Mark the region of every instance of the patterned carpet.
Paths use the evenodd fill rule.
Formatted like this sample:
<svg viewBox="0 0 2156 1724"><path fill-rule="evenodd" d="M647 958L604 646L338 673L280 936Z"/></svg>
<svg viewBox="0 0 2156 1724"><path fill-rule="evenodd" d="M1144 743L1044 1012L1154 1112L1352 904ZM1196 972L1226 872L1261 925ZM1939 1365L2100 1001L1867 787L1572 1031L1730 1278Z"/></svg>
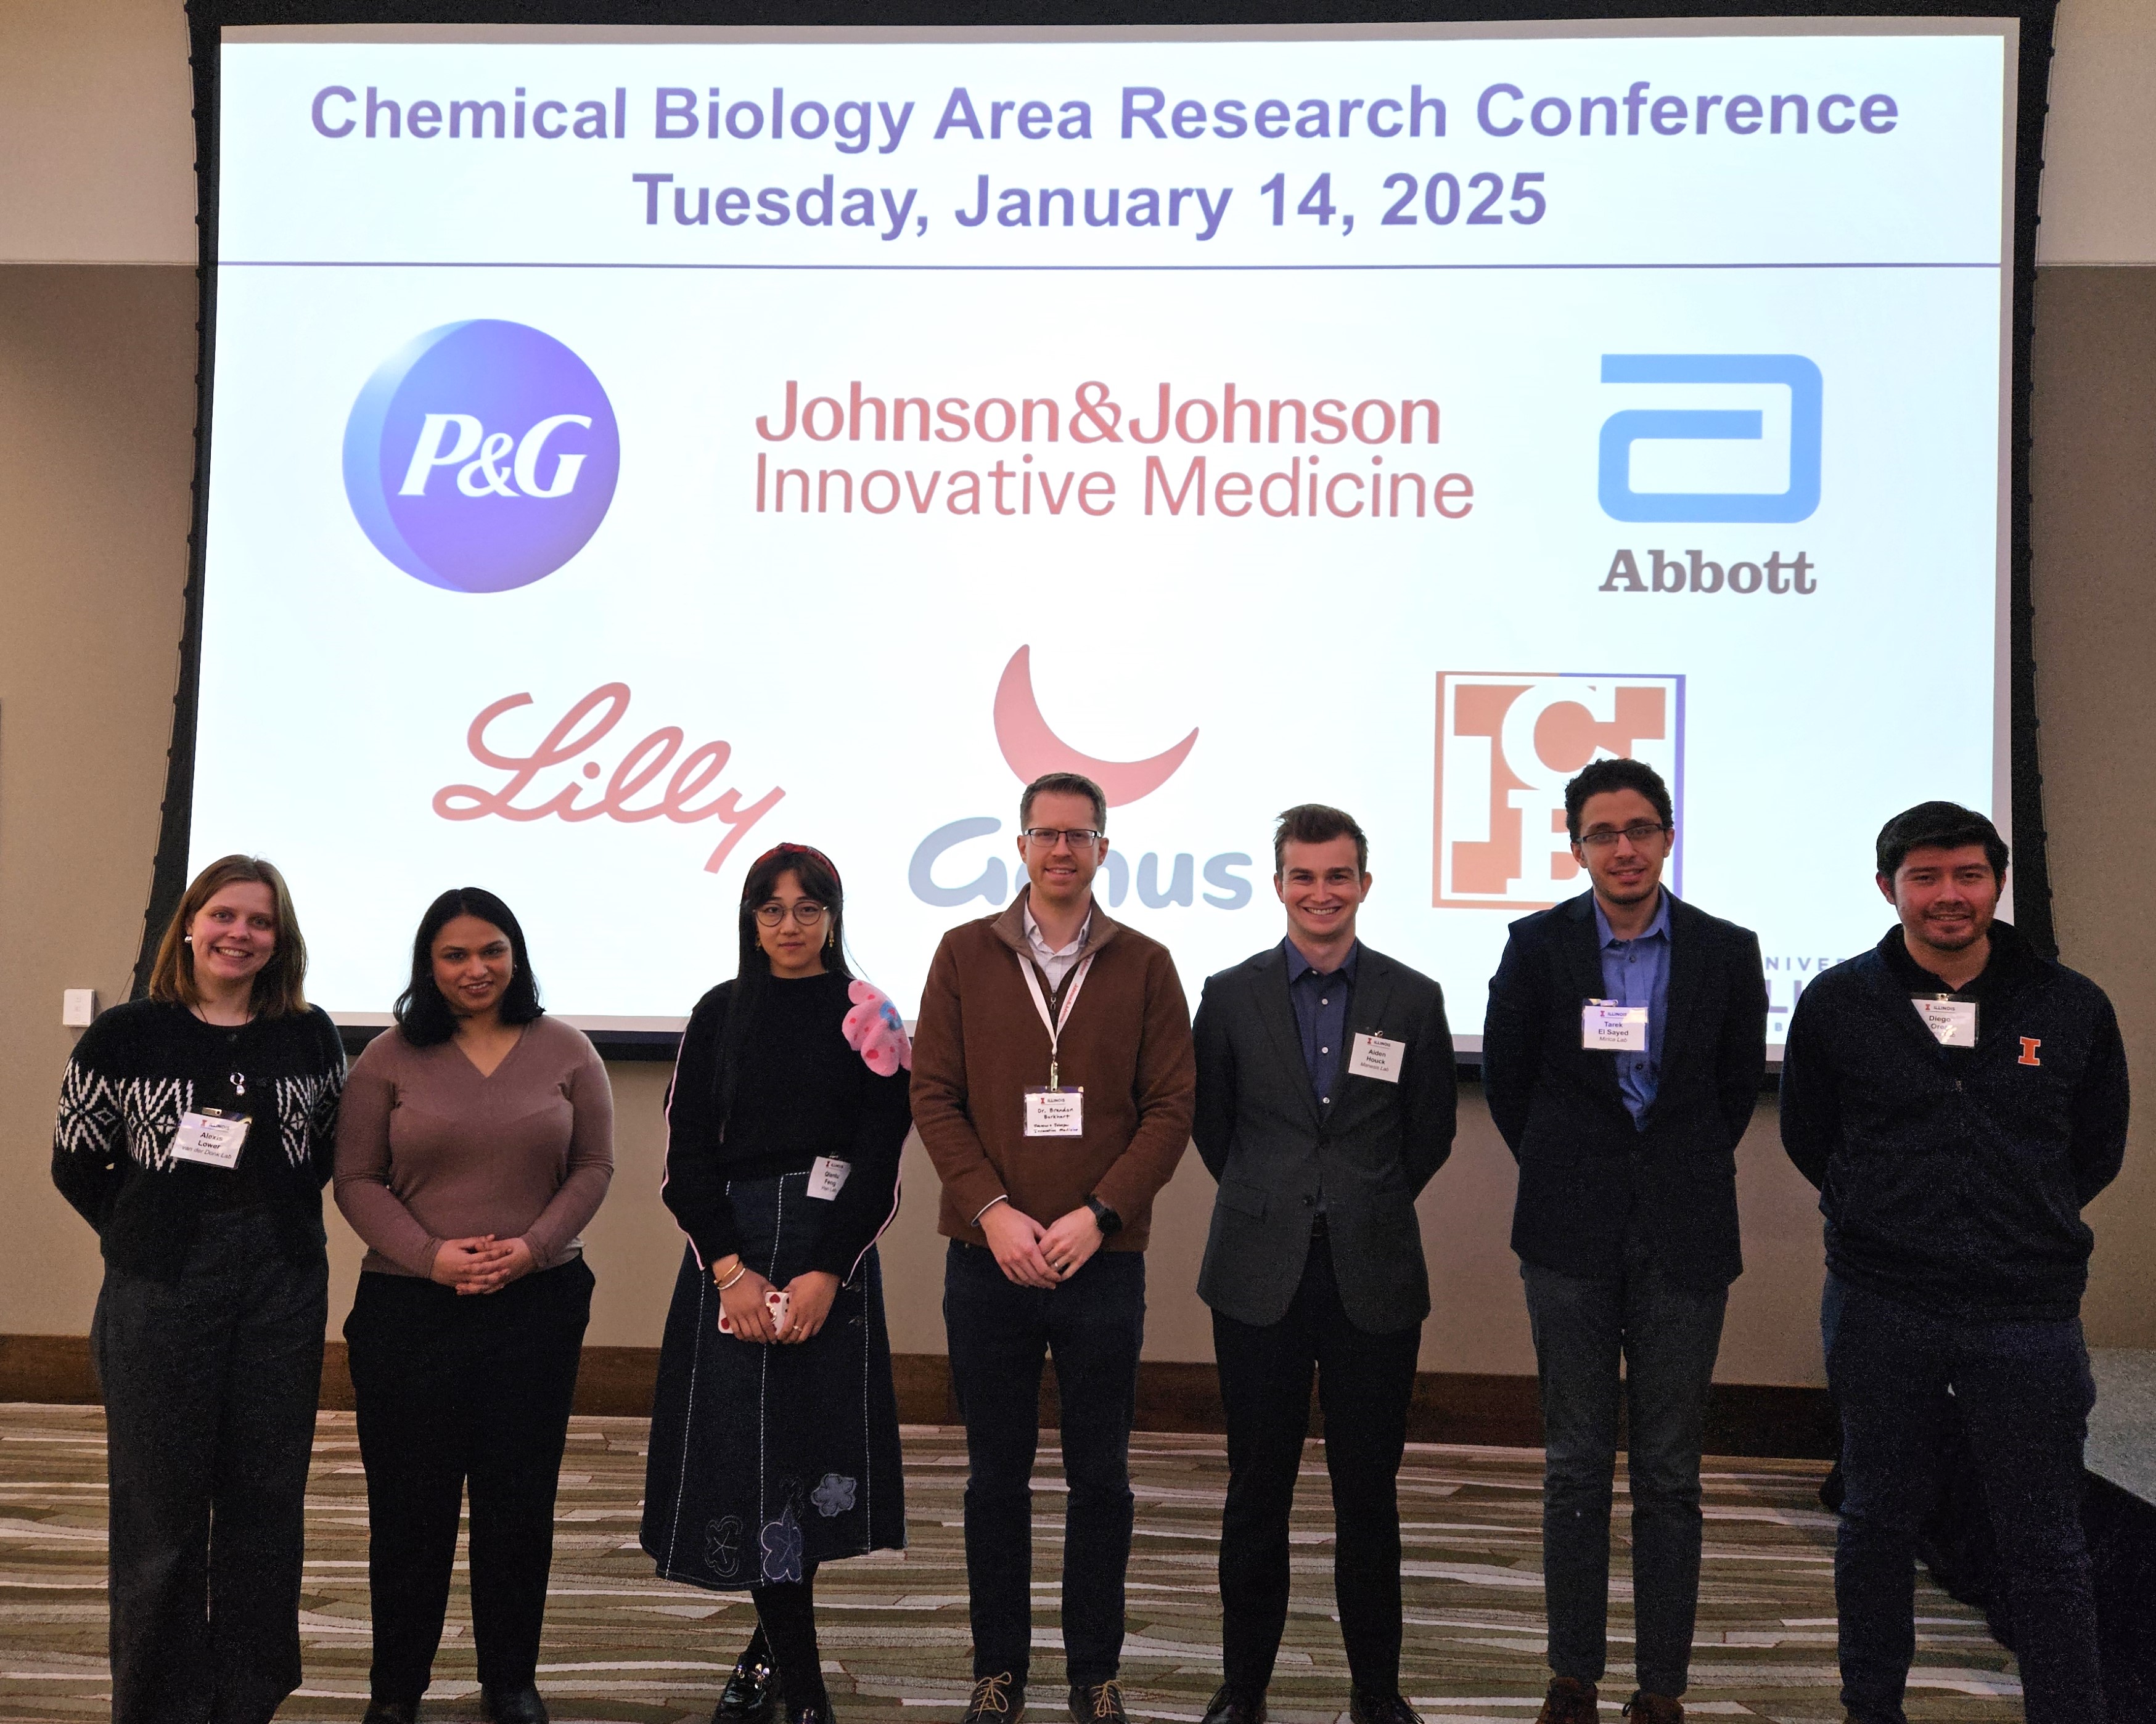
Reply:
<svg viewBox="0 0 2156 1724"><path fill-rule="evenodd" d="M700 1721L706 1717L752 1620L748 1603L659 1582L635 1543L646 1435L643 1420L578 1418L565 1463L541 1684L558 1720ZM1529 1724L1544 1684L1538 1542L1540 1455L1532 1450L1415 1446L1402 1474L1407 1583L1406 1691L1432 1724ZM1706 1569L1689 1711L1696 1716L1836 1723L1830 1518L1818 1509L1819 1463L1709 1460ZM0 1719L81 1720L105 1716L103 1435L98 1408L0 1405ZM963 1440L949 1429L906 1430L911 1549L825 1568L818 1591L828 1681L844 1724L951 1724L964 1700L969 1663L961 1526ZM1218 1437L1141 1435L1132 1445L1138 1509L1124 1675L1134 1718L1195 1721L1219 1676L1216 1545L1226 1461ZM368 1648L364 1488L351 1414L322 1415L311 1481L304 1619L305 1681L280 1718L356 1720L364 1707ZM1332 1724L1344 1715L1348 1683L1331 1600L1330 1513L1319 1452L1311 1449L1297 1504L1295 1604L1270 1702L1279 1724ZM2010 1662L1974 1615L1919 1579L1919 1659L1908 1708L1912 1719L2006 1724L2022 1716ZM1045 1444L1037 1478L1035 1720L1062 1717L1055 1607L1060 1540L1060 1456ZM478 1718L467 1604L459 1592L425 1715L430 1720ZM1630 1630L1621 1581L1612 1635Z"/></svg>

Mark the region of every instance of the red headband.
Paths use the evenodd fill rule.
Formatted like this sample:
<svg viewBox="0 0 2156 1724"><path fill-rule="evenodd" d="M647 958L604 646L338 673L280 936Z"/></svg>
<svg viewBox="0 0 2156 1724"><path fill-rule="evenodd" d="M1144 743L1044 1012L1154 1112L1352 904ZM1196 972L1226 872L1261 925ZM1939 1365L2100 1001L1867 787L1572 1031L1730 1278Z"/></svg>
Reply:
<svg viewBox="0 0 2156 1724"><path fill-rule="evenodd" d="M813 846L783 842L758 857L750 870L752 875L772 859L788 855L801 855L812 859L831 875L833 881L843 889L842 880L835 866L824 854Z"/></svg>

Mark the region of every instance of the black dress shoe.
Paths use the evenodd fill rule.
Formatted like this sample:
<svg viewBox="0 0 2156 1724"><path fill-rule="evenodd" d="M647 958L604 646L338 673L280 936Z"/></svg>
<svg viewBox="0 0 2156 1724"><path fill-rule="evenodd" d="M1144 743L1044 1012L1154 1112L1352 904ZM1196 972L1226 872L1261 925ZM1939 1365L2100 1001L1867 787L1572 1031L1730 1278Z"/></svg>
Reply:
<svg viewBox="0 0 2156 1724"><path fill-rule="evenodd" d="M712 1724L766 1724L776 1713L778 1699L774 1668L762 1628L760 1623L726 1682L712 1716Z"/></svg>
<svg viewBox="0 0 2156 1724"><path fill-rule="evenodd" d="M1129 1724L1118 1680L1111 1679L1101 1684L1072 1686L1068 1696L1069 1715L1074 1724Z"/></svg>
<svg viewBox="0 0 2156 1724"><path fill-rule="evenodd" d="M374 1699L370 1701L361 1724L416 1724L419 1706L418 1701L393 1701Z"/></svg>
<svg viewBox="0 0 2156 1724"><path fill-rule="evenodd" d="M1399 1692L1381 1695L1358 1687L1351 1691L1350 1717L1353 1724L1424 1724L1422 1720Z"/></svg>
<svg viewBox="0 0 2156 1724"><path fill-rule="evenodd" d="M1266 1724L1265 1696L1261 1691L1254 1698L1224 1684L1214 1695L1204 1715L1203 1724Z"/></svg>
<svg viewBox="0 0 2156 1724"><path fill-rule="evenodd" d="M787 1709L787 1724L835 1724L835 1715L827 1695L822 1701Z"/></svg>
<svg viewBox="0 0 2156 1724"><path fill-rule="evenodd" d="M535 1685L528 1681L521 1684L482 1685L480 1696L482 1715L494 1724L550 1724L550 1715Z"/></svg>
<svg viewBox="0 0 2156 1724"><path fill-rule="evenodd" d="M1009 1671L976 1679L962 1724L1023 1724L1025 1714L1025 1685L1016 1680Z"/></svg>

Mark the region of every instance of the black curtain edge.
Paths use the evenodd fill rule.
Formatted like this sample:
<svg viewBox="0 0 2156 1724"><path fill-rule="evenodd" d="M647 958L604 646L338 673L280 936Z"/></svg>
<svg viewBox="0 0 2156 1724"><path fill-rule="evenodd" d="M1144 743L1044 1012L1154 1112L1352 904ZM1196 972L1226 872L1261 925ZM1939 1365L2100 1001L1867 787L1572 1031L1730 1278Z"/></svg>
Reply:
<svg viewBox="0 0 2156 1724"><path fill-rule="evenodd" d="M2036 239L2056 0L1820 0L1766 7L1741 0L1457 0L1450 6L1361 0L1179 0L1173 5L1113 4L1088 0L1059 7L983 0L830 0L808 6L777 0L460 0L449 6L422 0L187 0L197 146L199 314L197 426L185 607L161 826L131 996L142 997L163 931L184 895L191 833L204 583L216 320L219 43L224 28L266 24L651 24L812 27L952 25L978 28L1473 23L1746 18L2014 18L2020 23L2015 146L2009 500L2009 772L2016 925L2046 956L2057 955L2044 819L2036 701L2030 481Z"/></svg>

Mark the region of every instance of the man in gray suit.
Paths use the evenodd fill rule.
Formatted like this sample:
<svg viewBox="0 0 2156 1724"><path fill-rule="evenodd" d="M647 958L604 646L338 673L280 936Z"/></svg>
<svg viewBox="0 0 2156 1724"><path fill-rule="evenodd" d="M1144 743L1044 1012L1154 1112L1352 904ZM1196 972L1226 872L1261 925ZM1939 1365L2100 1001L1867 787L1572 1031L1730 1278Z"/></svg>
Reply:
<svg viewBox="0 0 2156 1724"><path fill-rule="evenodd" d="M1341 809L1307 803L1285 811L1275 834L1276 889L1286 910L1286 939L1207 981L1194 1028L1199 1068L1194 1141L1219 1186L1198 1290L1212 1311L1230 1468L1219 1562L1225 1680L1209 1706L1205 1724L1260 1724L1289 1600L1289 1520L1317 1373L1336 1521L1335 1588L1350 1672L1353 1724L1419 1724L1399 1691L1400 1545L1396 1484L1429 1290L1414 1199L1448 1156L1455 1131L1455 1058L1438 984L1357 942L1356 916L1371 886L1364 834Z"/></svg>

